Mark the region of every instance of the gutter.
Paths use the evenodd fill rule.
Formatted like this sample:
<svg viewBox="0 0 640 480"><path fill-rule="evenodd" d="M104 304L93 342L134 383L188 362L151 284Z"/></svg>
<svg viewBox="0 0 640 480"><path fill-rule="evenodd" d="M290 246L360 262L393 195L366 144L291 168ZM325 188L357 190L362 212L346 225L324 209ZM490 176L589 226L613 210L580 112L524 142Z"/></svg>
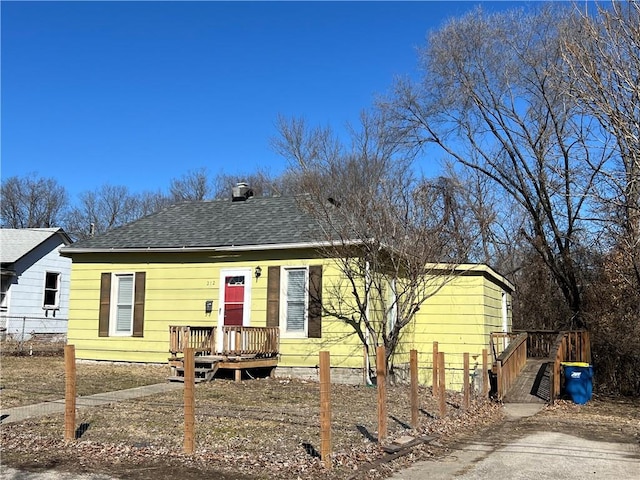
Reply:
<svg viewBox="0 0 640 480"><path fill-rule="evenodd" d="M75 254L102 253L173 253L196 252L233 252L256 251L278 250L287 249L297 249L350 246L362 243L361 241L356 240L347 242L342 241L330 242L332 241L277 244L249 245L233 246L224 246L216 247L212 246L200 247L165 247L109 248L90 248L66 247L60 249L60 253L67 256Z"/></svg>

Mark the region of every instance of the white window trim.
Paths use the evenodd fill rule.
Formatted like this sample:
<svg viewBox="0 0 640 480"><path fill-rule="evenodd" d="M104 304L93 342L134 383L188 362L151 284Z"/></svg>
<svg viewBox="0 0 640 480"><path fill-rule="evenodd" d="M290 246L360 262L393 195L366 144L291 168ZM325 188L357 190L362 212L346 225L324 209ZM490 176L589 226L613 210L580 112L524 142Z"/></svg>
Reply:
<svg viewBox="0 0 640 480"><path fill-rule="evenodd" d="M387 294L388 309L387 310L387 332L390 333L394 329L397 322L398 314L398 305L397 288L396 279L392 278L388 283L389 290Z"/></svg>
<svg viewBox="0 0 640 480"><path fill-rule="evenodd" d="M60 296L61 282L62 284L61 277L62 276L61 272L55 271L45 271L45 274L43 290L43 295L42 310L59 310L60 306ZM56 286L55 303L51 305L49 304L45 304L46 299L47 285L47 276L50 274L56 275L57 284Z"/></svg>
<svg viewBox="0 0 640 480"><path fill-rule="evenodd" d="M503 290L501 297L501 305L502 327L502 331L507 333L509 327L508 323L509 319L508 308L508 297L507 292Z"/></svg>
<svg viewBox="0 0 640 480"><path fill-rule="evenodd" d="M110 309L109 318L109 336L120 337L131 337L133 334L134 312L135 306L135 293L136 276L135 272L113 272L111 275ZM130 327L128 331L117 331L117 318L118 294L119 278L121 276L131 276L133 280L132 285L132 295L131 314Z"/></svg>
<svg viewBox="0 0 640 480"><path fill-rule="evenodd" d="M281 267L280 298L280 334L281 338L308 338L308 332L309 320L308 316L309 304L309 267L303 265L295 266L294 265ZM299 332L287 332L287 295L288 273L291 270L305 270L304 319L304 330Z"/></svg>

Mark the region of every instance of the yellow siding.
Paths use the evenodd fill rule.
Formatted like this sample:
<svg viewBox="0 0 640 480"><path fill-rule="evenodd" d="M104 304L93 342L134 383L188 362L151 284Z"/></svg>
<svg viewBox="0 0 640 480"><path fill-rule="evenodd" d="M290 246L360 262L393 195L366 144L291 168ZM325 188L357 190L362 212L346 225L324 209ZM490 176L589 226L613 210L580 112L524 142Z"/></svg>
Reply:
<svg viewBox="0 0 640 480"><path fill-rule="evenodd" d="M320 351L325 350L330 352L332 366L338 367L361 368L363 364L362 347L352 328L337 319L325 317L322 321L322 339L295 338L281 338L280 347L281 355L279 365L286 367L316 367L319 361L318 356ZM326 260L323 270L323 301L330 301L328 297L334 286L339 286L342 293L334 295L348 296L350 291L345 282L340 281L339 271L333 262Z"/></svg>
<svg viewBox="0 0 640 480"><path fill-rule="evenodd" d="M72 271L68 342L76 346L76 357L83 359L131 361L136 362L166 362L169 354L169 325L215 326L218 322L219 294L219 277L222 269L250 268L252 272L259 264L263 273L259 279L252 278L250 326L266 326L267 271L269 266L302 266L324 263L323 274L323 286L335 283L337 271L328 261L315 258L310 253L306 259L244 259L240 256L232 263L205 256L189 255L188 261L147 263L144 256L127 256L118 261L93 263L85 255L80 262L74 261ZM146 271L144 338L122 337L98 337L98 317L101 272L131 272ZM349 327L337 320L323 319L323 339L301 339L282 338L280 348L280 365L316 367L318 360L318 351L329 350L332 355L332 365L361 368L362 364L362 354L359 342ZM205 314L205 300L213 300L214 312L210 315Z"/></svg>
<svg viewBox="0 0 640 480"><path fill-rule="evenodd" d="M473 275L465 275L454 278L434 296L427 300L419 312L414 325L411 325L402 338L402 347L393 360L396 365L407 365L410 349L418 350L419 374L420 382L430 385L433 377L432 362L433 342L438 341L438 350L445 353L445 365L447 388L460 391L464 382L463 373L463 353L470 353L470 371L481 373L482 367L482 350L486 348L490 352L490 332L502 330L502 287L486 276L480 273Z"/></svg>
<svg viewBox="0 0 640 480"><path fill-rule="evenodd" d="M331 261L319 258L311 251L296 253L303 258L295 258L294 251L238 254L218 257L211 254L154 255L114 254L109 256L82 254L73 259L70 299L68 342L76 346L76 357L83 359L165 363L169 354L168 325L214 326L218 324L220 270L262 267L262 275L259 279L251 278L251 310L249 326L266 326L267 275L269 266L292 266L323 265L323 301L328 301L333 286L340 283L340 272ZM404 330L394 361L395 366L402 366L408 362L409 351L413 348L419 351L420 379L422 383L431 384L432 344L438 340L440 351L446 352L448 388L459 389L462 384L462 353L471 353L471 367L481 367L482 349L489 348L489 332L502 330L502 286L481 271L473 274L456 277L423 305L414 323ZM133 272L146 271L144 338L98 337L98 320L101 272ZM322 339L294 338L281 338L279 366L315 368L318 364L318 351L330 350L332 366L360 369L363 365L362 345L351 327L336 319L324 317L322 322ZM385 318L382 304L373 298L372 314L381 321ZM213 300L213 314L207 315L204 309L206 300ZM347 285L343 283L342 290L350 295Z"/></svg>

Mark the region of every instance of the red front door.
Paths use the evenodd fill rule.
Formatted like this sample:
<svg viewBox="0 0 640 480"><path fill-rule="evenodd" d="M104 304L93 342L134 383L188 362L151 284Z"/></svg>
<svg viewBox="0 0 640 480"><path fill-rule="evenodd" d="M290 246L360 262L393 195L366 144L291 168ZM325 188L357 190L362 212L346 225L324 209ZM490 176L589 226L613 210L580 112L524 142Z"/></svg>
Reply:
<svg viewBox="0 0 640 480"><path fill-rule="evenodd" d="M245 275L231 275L224 278L224 326L243 326L245 289Z"/></svg>

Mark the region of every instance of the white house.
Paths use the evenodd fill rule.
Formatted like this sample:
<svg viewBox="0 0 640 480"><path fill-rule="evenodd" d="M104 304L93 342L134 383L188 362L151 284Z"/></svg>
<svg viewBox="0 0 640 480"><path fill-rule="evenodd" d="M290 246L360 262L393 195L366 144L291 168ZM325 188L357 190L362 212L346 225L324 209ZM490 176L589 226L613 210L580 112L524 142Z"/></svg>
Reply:
<svg viewBox="0 0 640 480"><path fill-rule="evenodd" d="M28 229L0 229L0 251L1 273L0 300L0 333L19 340L24 340L34 334L65 334L67 330L71 259L60 256L59 248L72 244L71 238L60 228L30 228Z"/></svg>

